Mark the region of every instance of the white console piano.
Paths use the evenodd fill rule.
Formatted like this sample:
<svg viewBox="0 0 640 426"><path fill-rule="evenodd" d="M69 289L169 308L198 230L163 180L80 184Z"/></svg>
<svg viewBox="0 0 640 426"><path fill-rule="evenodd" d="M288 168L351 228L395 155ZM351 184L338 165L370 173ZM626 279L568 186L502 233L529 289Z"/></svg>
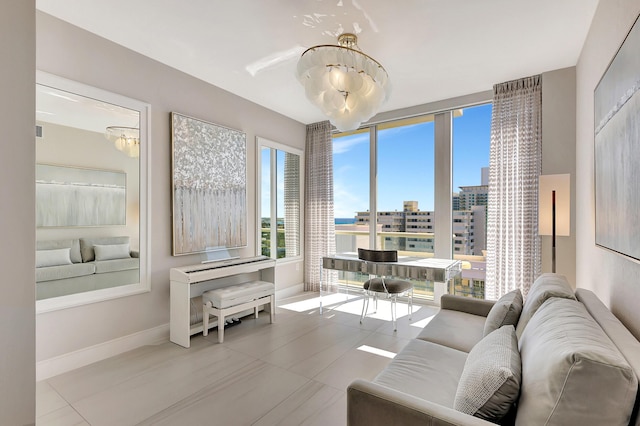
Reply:
<svg viewBox="0 0 640 426"><path fill-rule="evenodd" d="M231 259L180 267L170 268L170 340L175 343L186 348L190 348L190 336L204 330L201 322L194 325L190 325L191 311L191 299L201 295L205 291L249 281L257 274L260 280L275 283L275 260L265 256ZM202 309L201 305L196 309Z"/></svg>

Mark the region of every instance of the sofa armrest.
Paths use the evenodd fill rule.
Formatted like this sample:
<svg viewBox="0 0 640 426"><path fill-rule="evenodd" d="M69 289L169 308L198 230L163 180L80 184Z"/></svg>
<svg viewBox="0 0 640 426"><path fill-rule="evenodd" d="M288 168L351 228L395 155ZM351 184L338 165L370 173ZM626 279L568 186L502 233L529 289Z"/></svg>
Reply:
<svg viewBox="0 0 640 426"><path fill-rule="evenodd" d="M475 315L486 317L495 303L495 301L486 300L460 296L446 294L441 297L441 309L445 309L459 311Z"/></svg>
<svg viewBox="0 0 640 426"><path fill-rule="evenodd" d="M453 425L486 426L494 424L441 405L371 382L358 379L349 385L347 392L347 422L348 426L402 425L419 425L448 426Z"/></svg>

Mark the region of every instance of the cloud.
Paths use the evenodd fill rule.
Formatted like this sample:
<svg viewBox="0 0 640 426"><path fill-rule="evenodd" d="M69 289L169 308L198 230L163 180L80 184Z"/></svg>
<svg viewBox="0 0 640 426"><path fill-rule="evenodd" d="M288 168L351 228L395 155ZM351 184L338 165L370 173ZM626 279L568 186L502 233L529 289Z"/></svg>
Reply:
<svg viewBox="0 0 640 426"><path fill-rule="evenodd" d="M333 155L342 154L348 152L355 146L360 144L369 142L369 133L363 134L358 134L346 137L336 138L333 143Z"/></svg>

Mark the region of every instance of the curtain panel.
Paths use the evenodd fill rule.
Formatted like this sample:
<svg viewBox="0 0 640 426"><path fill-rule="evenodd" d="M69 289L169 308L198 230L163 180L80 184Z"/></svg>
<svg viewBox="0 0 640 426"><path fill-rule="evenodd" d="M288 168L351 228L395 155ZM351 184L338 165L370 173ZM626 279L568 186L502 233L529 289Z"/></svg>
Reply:
<svg viewBox="0 0 640 426"><path fill-rule="evenodd" d="M305 197L305 291L320 291L322 256L336 254L333 194L333 151L330 121L325 121L307 125L305 156L306 160ZM329 277L324 277L329 282L335 282Z"/></svg>
<svg viewBox="0 0 640 426"><path fill-rule="evenodd" d="M542 95L541 76L537 75L519 80L494 85L493 108L491 126L487 239L487 260L485 294L486 299L497 299L509 291L519 288L526 297L532 283L541 271L541 240L538 234L538 180L541 173L542 123Z"/></svg>

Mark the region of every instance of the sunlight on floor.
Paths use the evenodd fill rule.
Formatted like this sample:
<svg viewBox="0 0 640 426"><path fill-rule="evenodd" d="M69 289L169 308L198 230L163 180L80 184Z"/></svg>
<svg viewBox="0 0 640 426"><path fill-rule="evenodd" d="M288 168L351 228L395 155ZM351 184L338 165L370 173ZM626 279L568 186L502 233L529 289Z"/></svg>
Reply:
<svg viewBox="0 0 640 426"><path fill-rule="evenodd" d="M414 322L410 324L411 326L420 328L421 329L425 327L434 317L436 315L431 315L433 316L430 316L421 320Z"/></svg>
<svg viewBox="0 0 640 426"><path fill-rule="evenodd" d="M358 299L363 296L355 295L339 294L339 293L326 295L321 298L319 296L304 300L290 303L278 306L281 308L298 312L304 312L315 309L319 309L321 300L324 308L328 308L329 306L346 302L352 299Z"/></svg>
<svg viewBox="0 0 640 426"><path fill-rule="evenodd" d="M381 356L392 359L398 354L392 352L377 348L365 345L363 345L357 348L357 349L362 351Z"/></svg>

